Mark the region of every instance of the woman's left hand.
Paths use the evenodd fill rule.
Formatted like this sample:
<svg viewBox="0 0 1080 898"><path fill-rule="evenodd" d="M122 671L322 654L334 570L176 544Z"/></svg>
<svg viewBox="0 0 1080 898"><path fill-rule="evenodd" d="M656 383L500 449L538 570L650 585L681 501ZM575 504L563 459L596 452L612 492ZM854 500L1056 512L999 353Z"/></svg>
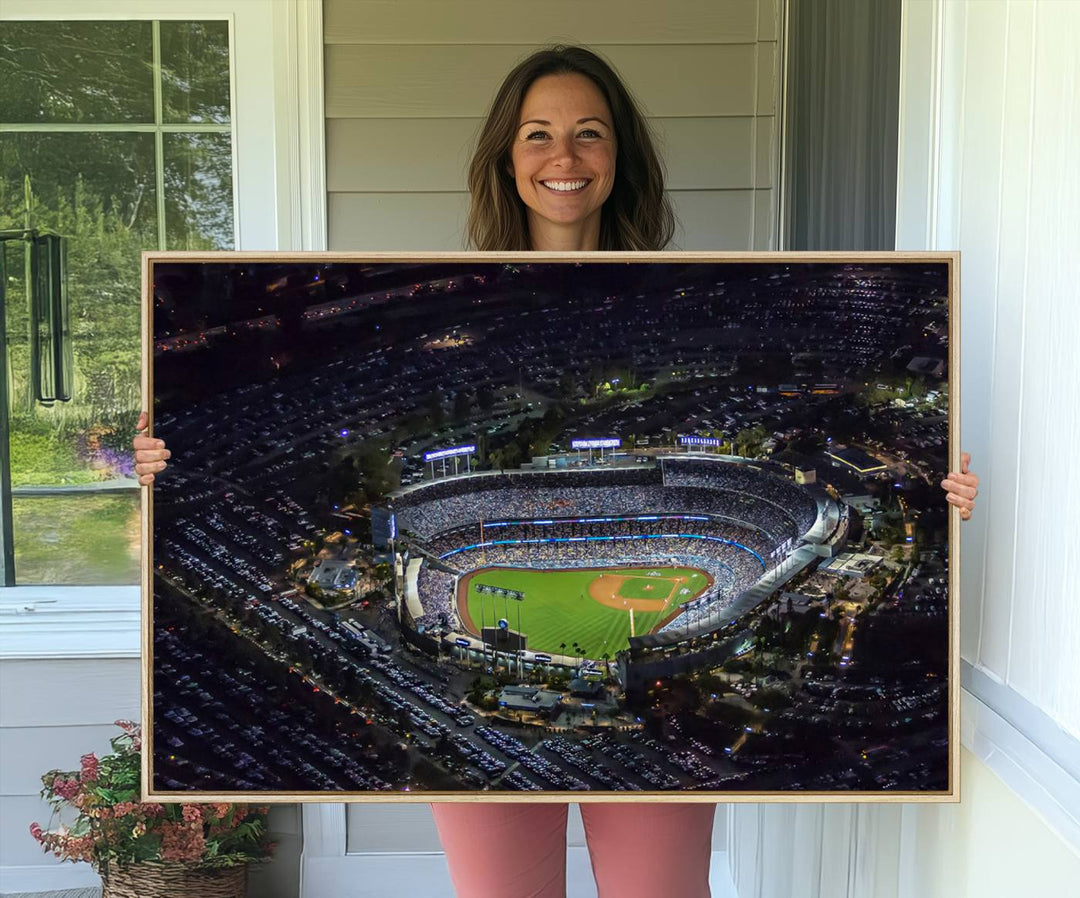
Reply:
<svg viewBox="0 0 1080 898"><path fill-rule="evenodd" d="M979 477L969 471L970 453L961 453L961 472L949 472L946 479L941 482L941 486L946 492L946 500L959 508L961 519L966 520L970 519L974 506L975 499L978 494Z"/></svg>

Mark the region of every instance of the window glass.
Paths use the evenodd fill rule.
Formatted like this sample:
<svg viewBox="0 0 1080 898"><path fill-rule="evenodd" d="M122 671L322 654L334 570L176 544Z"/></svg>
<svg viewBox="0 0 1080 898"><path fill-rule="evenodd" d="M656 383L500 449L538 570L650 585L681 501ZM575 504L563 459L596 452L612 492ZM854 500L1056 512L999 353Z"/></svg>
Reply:
<svg viewBox="0 0 1080 898"><path fill-rule="evenodd" d="M151 23L114 21L30 22L4 21L0 33L0 123L154 123L154 110Z"/></svg>
<svg viewBox="0 0 1080 898"><path fill-rule="evenodd" d="M158 249L228 249L234 246L232 145L228 30L226 22L5 22L0 37L0 166L0 232L4 232L4 325L7 342L8 419L17 583L115 584L138 583L138 494L130 448L140 403L140 252ZM68 316L73 373L71 401L45 405L35 399L31 375L31 322L27 284L25 229L66 238Z"/></svg>
<svg viewBox="0 0 1080 898"><path fill-rule="evenodd" d="M232 164L231 140L228 134L206 133L166 133L164 137L166 243L169 250L215 250L228 249L233 245Z"/></svg>
<svg viewBox="0 0 1080 898"><path fill-rule="evenodd" d="M20 496L13 499L16 570L19 584L109 585L118 584L137 584L139 580L140 534L139 492L131 490L118 493L90 493Z"/></svg>
<svg viewBox="0 0 1080 898"><path fill-rule="evenodd" d="M203 22L162 22L160 26L162 83L163 120L168 123L226 123L230 121L230 95L228 23L224 21Z"/></svg>

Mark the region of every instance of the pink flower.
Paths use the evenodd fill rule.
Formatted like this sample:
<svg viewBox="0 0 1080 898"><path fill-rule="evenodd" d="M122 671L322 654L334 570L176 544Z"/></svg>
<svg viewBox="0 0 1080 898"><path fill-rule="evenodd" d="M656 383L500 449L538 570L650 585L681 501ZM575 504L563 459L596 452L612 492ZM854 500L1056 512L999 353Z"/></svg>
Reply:
<svg viewBox="0 0 1080 898"><path fill-rule="evenodd" d="M79 791L79 782L73 779L66 779L62 777L58 777L54 780L52 788L54 792L62 798L70 801Z"/></svg>
<svg viewBox="0 0 1080 898"><path fill-rule="evenodd" d="M94 781L98 778L99 768L99 762L94 753L89 753L81 756L81 779L85 782L90 782Z"/></svg>
<svg viewBox="0 0 1080 898"><path fill-rule="evenodd" d="M189 805L185 805L182 809L182 816L184 820L190 823L196 823L201 822L202 818L201 810L197 806Z"/></svg>
<svg viewBox="0 0 1080 898"><path fill-rule="evenodd" d="M148 817L158 817L164 814L165 810L164 805L157 803L145 803L141 805L142 812Z"/></svg>
<svg viewBox="0 0 1080 898"><path fill-rule="evenodd" d="M30 825L30 832L32 836L36 841L41 842L43 841L43 829L36 821Z"/></svg>
<svg viewBox="0 0 1080 898"><path fill-rule="evenodd" d="M133 812L137 806L134 802L118 802L113 808L113 813L115 817L122 817Z"/></svg>
<svg viewBox="0 0 1080 898"><path fill-rule="evenodd" d="M201 827L185 823L175 822L164 822L161 827L161 857L163 861L193 862L201 859L205 846L205 840Z"/></svg>

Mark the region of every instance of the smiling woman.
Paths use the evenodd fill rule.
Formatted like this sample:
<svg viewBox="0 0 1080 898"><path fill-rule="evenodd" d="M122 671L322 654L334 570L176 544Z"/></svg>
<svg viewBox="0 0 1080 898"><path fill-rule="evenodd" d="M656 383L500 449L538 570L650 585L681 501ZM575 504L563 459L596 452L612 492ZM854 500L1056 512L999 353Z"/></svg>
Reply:
<svg viewBox="0 0 1080 898"><path fill-rule="evenodd" d="M664 173L643 113L614 70L597 55L581 47L555 47L532 54L510 72L497 93L483 125L467 176L471 200L467 232L471 246L480 250L658 250L666 247L674 234L674 217L664 189Z"/></svg>
<svg viewBox="0 0 1080 898"><path fill-rule="evenodd" d="M598 87L587 77L577 74L562 74L540 77L528 90L520 111L521 123L511 149L511 169L519 196L527 208L528 229L535 245L538 240L562 249L573 251L598 244L603 205L611 194L614 179L617 148L608 105Z"/></svg>

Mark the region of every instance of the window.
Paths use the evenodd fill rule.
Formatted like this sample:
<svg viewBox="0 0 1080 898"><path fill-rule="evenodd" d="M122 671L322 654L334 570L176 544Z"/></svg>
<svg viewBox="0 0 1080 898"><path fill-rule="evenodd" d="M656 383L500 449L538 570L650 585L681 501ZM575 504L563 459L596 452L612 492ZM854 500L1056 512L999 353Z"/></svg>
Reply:
<svg viewBox="0 0 1080 898"><path fill-rule="evenodd" d="M140 404L140 251L148 249L228 250L235 245L234 154L229 21L5 21L0 40L0 229L3 234L5 355L8 421L15 574L18 583L133 584L139 581L139 496L129 446ZM45 405L33 398L30 374L30 329L22 232L58 233L67 239L68 313L74 375L72 401Z"/></svg>

